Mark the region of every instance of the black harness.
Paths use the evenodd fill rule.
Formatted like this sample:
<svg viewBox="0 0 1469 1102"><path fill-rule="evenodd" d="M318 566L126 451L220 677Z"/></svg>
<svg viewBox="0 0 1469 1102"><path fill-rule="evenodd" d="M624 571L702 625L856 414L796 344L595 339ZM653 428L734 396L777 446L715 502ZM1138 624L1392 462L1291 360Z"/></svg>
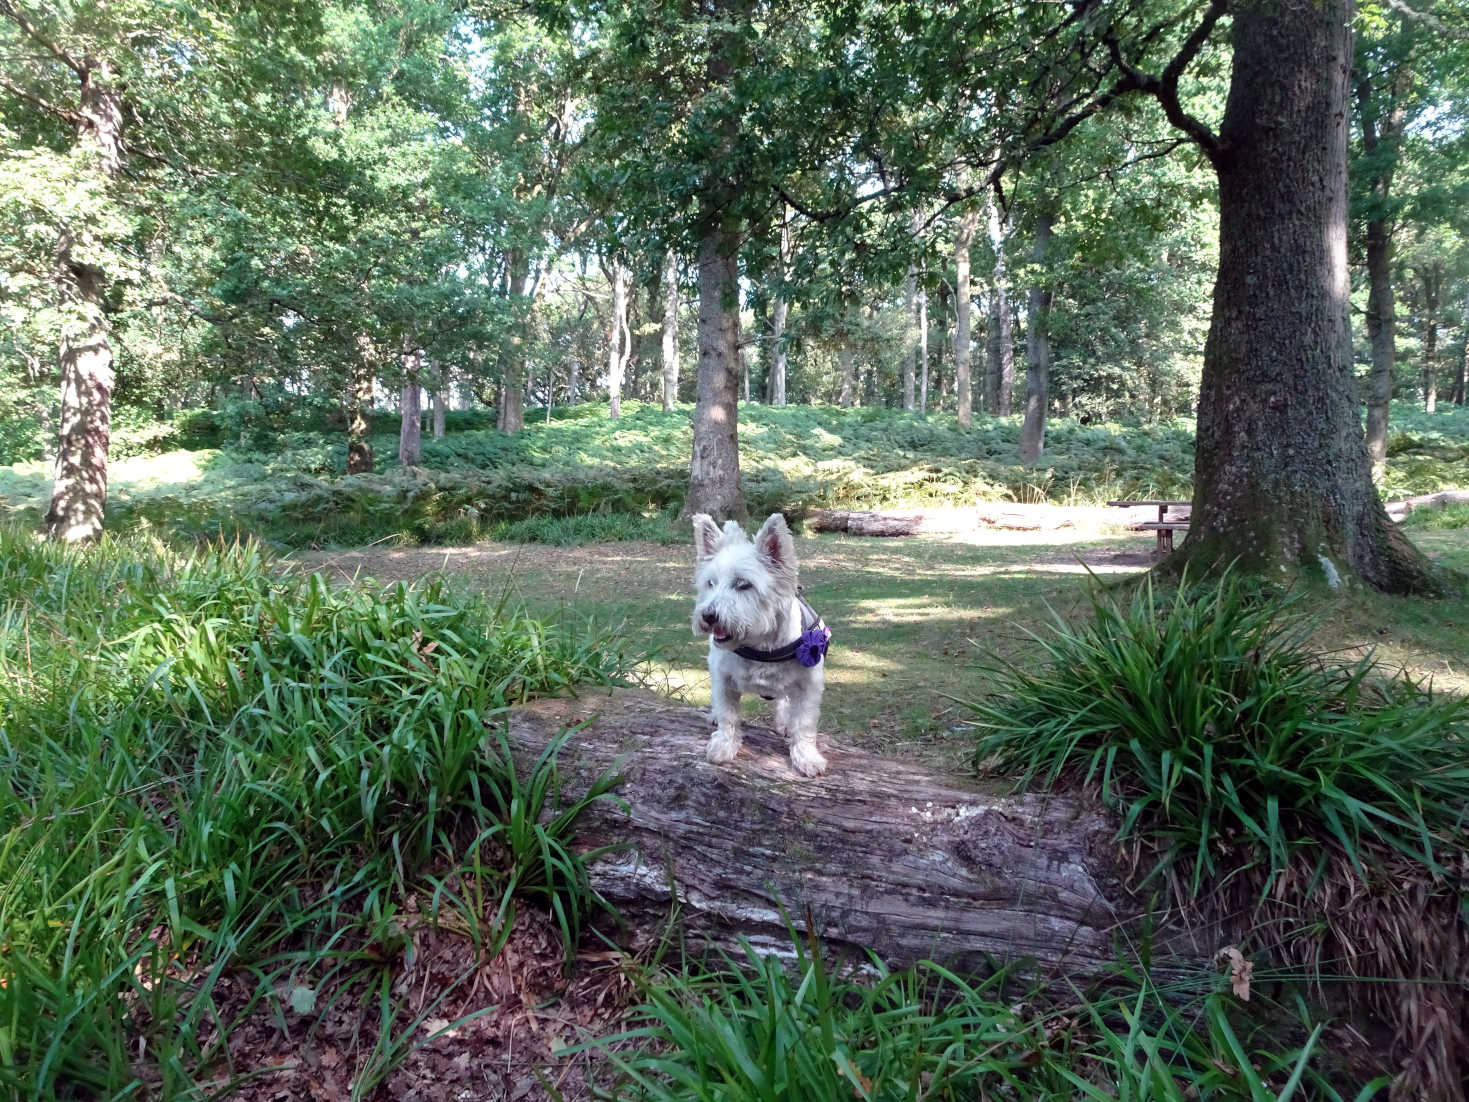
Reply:
<svg viewBox="0 0 1469 1102"><path fill-rule="evenodd" d="M802 633L797 639L778 648L767 651L745 646L735 649L734 654L749 660L767 663L776 663L795 660L808 667L814 667L823 661L830 642L831 632L814 608L798 592L797 597L801 609Z"/></svg>

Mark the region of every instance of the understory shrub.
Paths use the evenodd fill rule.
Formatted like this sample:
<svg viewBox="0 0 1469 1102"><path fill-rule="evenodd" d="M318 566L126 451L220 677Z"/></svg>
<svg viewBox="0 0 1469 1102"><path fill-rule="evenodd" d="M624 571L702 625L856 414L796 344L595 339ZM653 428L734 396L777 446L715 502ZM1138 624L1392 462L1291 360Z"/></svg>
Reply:
<svg viewBox="0 0 1469 1102"><path fill-rule="evenodd" d="M1350 662L1324 658L1310 648L1310 628L1278 594L1228 577L1212 585L1183 584L1169 596L1144 583L1130 598L1095 592L1092 622L1076 627L1059 621L1039 642L1046 660L1042 668L1000 665L997 690L971 705L977 729L976 759L981 768L1019 776L1021 785L1076 785L1093 789L1120 817L1119 839L1132 850L1144 884L1161 879L1177 904L1234 926L1263 952L1279 954L1317 978L1350 978L1352 997L1382 1013L1395 1026L1400 1053L1414 1056L1401 1086L1439 1091L1465 1074L1469 1008L1462 991L1469 980L1469 702L1382 671L1370 655Z"/></svg>
<svg viewBox="0 0 1469 1102"><path fill-rule="evenodd" d="M284 976L331 974L339 986L363 970L387 970L402 950L401 913L430 914L425 876L444 884L465 868L496 885L492 899L455 919L489 953L506 933L516 897L551 913L569 946L597 905L568 837L580 808L610 792L610 777L563 799L553 746L529 771L517 770L494 716L507 704L617 677L625 666L611 639L588 630L544 624L503 606L455 595L441 584L335 587L320 575L286 575L252 545L216 546L182 557L153 540L111 540L95 548L67 548L0 526L0 1024L0 1096L105 1097L143 1090L176 1098L210 1075L228 1030L213 1001L220 978L244 970L260 983L257 998L276 999Z"/></svg>

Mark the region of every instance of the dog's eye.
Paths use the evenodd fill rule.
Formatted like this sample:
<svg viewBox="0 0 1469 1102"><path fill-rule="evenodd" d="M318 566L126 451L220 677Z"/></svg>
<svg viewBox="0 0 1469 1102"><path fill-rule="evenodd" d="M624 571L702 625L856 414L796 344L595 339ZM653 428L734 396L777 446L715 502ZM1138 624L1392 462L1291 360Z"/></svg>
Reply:
<svg viewBox="0 0 1469 1102"><path fill-rule="evenodd" d="M714 588L715 582L712 578L706 582L706 586L710 588Z"/></svg>
<svg viewBox="0 0 1469 1102"><path fill-rule="evenodd" d="M745 591L750 589L753 587L753 583L745 579L741 579L735 582L735 588L739 591Z"/></svg>

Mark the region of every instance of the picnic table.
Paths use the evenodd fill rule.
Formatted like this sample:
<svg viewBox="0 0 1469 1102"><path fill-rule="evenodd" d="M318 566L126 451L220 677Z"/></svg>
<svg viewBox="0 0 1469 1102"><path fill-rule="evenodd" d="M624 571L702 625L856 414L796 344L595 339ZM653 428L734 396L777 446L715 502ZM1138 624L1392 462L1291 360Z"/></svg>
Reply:
<svg viewBox="0 0 1469 1102"><path fill-rule="evenodd" d="M1175 531L1187 532L1190 524L1188 515L1168 517L1169 509L1191 509L1192 501L1164 500L1115 500L1106 502L1109 507L1129 508L1138 507L1157 507L1158 517L1156 521L1141 522L1133 526L1135 530L1155 531L1157 538L1157 554L1162 555L1173 551L1173 536Z"/></svg>

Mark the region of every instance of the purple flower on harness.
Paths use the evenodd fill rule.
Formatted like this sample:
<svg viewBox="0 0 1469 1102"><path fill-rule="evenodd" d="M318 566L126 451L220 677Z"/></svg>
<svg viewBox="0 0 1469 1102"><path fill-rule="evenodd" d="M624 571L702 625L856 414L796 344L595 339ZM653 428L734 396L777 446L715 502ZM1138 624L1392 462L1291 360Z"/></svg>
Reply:
<svg viewBox="0 0 1469 1102"><path fill-rule="evenodd" d="M831 635L830 629L823 625L808 630L803 633L796 647L795 658L802 665L809 668L817 666L822 660L828 648Z"/></svg>

